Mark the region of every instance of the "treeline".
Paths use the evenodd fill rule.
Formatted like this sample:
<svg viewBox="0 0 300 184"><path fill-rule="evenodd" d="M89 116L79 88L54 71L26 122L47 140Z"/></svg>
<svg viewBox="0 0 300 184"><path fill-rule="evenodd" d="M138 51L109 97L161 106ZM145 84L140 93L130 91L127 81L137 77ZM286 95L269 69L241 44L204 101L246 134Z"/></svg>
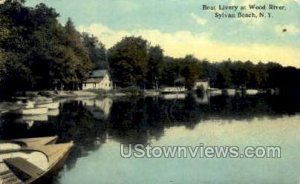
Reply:
<svg viewBox="0 0 300 184"><path fill-rule="evenodd" d="M7 0L5 3L0 5L0 89L1 93L10 94L17 91L48 89L77 89L81 83L88 75L93 68L100 67L100 62L106 59L106 52L104 46L94 37L87 34L80 34L75 28L73 23L70 18L64 26L58 22L59 14L53 9L48 7L44 4L40 4L33 8L24 6L24 1Z"/></svg>
<svg viewBox="0 0 300 184"><path fill-rule="evenodd" d="M164 55L163 50L160 46L153 46L146 40L140 37L125 37L108 50L97 38L86 33L79 33L70 18L63 26L58 20L59 15L53 8L49 8L44 4L40 4L34 7L26 7L23 1L6 0L4 4L0 4L0 93L5 94L11 94L18 91L52 89L79 89L82 83L93 69L109 69L114 82L119 87L137 86L143 88L156 88L163 85L173 86L178 85L184 85L189 88L193 86L195 81L199 79L209 79L211 86L218 88L271 88L292 89L299 84L299 70L293 67L284 67L275 63L268 64L236 61L226 61L214 63L204 60L200 60L190 55L183 58L173 58Z"/></svg>
<svg viewBox="0 0 300 184"><path fill-rule="evenodd" d="M195 82L200 79L209 80L211 86L219 89L230 88L240 89L245 88L253 88L257 89L276 88L288 91L294 89L299 86L300 76L300 70L294 67L284 67L279 64L272 62L266 64L262 63L255 64L250 61L245 62L239 61L232 61L229 59L225 61L213 63L206 60L200 60L189 54L183 58L175 58L164 56L161 46L152 46L145 40L140 37L125 37L108 51L108 56L112 74L118 85L123 87L132 86L138 86L148 88L154 88L163 85L169 86L184 85L191 90Z"/></svg>

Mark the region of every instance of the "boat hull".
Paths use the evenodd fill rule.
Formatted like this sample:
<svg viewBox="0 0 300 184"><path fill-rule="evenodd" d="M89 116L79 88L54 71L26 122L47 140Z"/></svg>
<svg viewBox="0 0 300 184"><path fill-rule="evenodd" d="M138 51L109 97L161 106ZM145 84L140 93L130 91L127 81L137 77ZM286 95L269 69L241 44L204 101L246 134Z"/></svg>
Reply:
<svg viewBox="0 0 300 184"><path fill-rule="evenodd" d="M18 110L17 109L16 113L24 115L34 115L47 114L48 110L47 108L26 108Z"/></svg>
<svg viewBox="0 0 300 184"><path fill-rule="evenodd" d="M34 138L17 139L14 139L10 141L6 141L6 142L10 142L23 143L27 146L25 147L36 147L46 145L55 144L57 142L58 138L58 136L50 136L50 137Z"/></svg>
<svg viewBox="0 0 300 184"><path fill-rule="evenodd" d="M58 109L59 107L59 102L54 102L50 103L46 103L40 104L36 104L36 107L41 108L54 109Z"/></svg>
<svg viewBox="0 0 300 184"><path fill-rule="evenodd" d="M62 170L67 159L68 158L71 151L72 145L70 148L58 162L53 165L51 169L50 169L44 173L39 177L25 182L27 184L42 184L50 182L48 181L50 180ZM73 146L73 143L72 144Z"/></svg>
<svg viewBox="0 0 300 184"><path fill-rule="evenodd" d="M9 142L19 144L17 143L21 143L24 145L17 149L10 149L0 152L7 155L2 156L3 164L9 167L4 171L12 173L9 177L16 176L12 179L19 179L21 183L29 184L34 183L49 183L56 174L63 168L66 161L70 153L73 146L73 142L65 143L55 144L57 140L57 135L52 137L33 138L21 139L16 139L8 141ZM32 160L28 159L30 154L33 156L39 156L40 160ZM6 174L5 177L0 176L0 181L7 178ZM24 153L27 155L24 158Z"/></svg>

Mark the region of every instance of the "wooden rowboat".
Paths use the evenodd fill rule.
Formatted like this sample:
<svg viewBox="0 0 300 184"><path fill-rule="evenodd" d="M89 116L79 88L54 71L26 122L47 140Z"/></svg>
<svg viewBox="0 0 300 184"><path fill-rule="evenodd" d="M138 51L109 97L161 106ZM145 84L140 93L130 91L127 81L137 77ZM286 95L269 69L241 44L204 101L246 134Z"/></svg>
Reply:
<svg viewBox="0 0 300 184"><path fill-rule="evenodd" d="M39 107L35 108L22 108L14 112L18 113L16 114L29 115L36 115L43 114L47 114L48 110L47 108L42 107Z"/></svg>
<svg viewBox="0 0 300 184"><path fill-rule="evenodd" d="M26 184L40 182L44 179L55 174L63 167L64 163L68 156L72 147L73 147L73 142L59 144L55 144L57 137L47 137L43 138L19 139L9 141L7 142L20 143L26 144L17 149L0 150L0 183L7 184L15 183L18 184L24 183Z"/></svg>
<svg viewBox="0 0 300 184"><path fill-rule="evenodd" d="M58 116L60 112L59 109L52 109L48 110L48 111L47 115L50 116L54 116L52 117Z"/></svg>
<svg viewBox="0 0 300 184"><path fill-rule="evenodd" d="M52 102L50 103L38 103L37 102L36 107L41 108L54 109L58 109L59 107L59 102Z"/></svg>
<svg viewBox="0 0 300 184"><path fill-rule="evenodd" d="M46 145L55 144L58 138L58 136L51 136L49 137L30 138L22 139L17 139L9 140L11 141L10 142L17 143L25 144L27 148L28 147L35 147L42 146ZM6 141L7 142L9 142L10 141Z"/></svg>

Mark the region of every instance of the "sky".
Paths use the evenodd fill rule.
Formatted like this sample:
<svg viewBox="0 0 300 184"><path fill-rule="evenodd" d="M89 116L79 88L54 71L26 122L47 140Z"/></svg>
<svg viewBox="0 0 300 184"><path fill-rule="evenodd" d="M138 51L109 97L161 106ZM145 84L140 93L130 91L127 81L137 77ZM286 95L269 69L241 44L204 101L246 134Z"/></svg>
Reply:
<svg viewBox="0 0 300 184"><path fill-rule="evenodd" d="M300 0L84 0L27 0L26 5L33 6L40 3L44 3L49 6L55 8L60 15L59 21L64 24L69 16L79 31L91 33L99 38L99 40L109 48L119 41L125 36L141 36L153 45L160 45L163 49L165 55L176 57L183 57L189 53L200 59L207 59L211 61L220 61L229 59L245 61L250 60L254 62L277 62L285 66L293 66L300 67ZM222 5L244 5L248 6L249 4L266 5L272 4L286 6L283 11L266 10L265 13L272 12L272 18L253 19L255 18L231 19L227 18L223 19L216 19L214 13L234 13L231 11L222 10L212 11L203 10L203 5L209 5L213 6ZM255 13L260 12L257 9Z"/></svg>

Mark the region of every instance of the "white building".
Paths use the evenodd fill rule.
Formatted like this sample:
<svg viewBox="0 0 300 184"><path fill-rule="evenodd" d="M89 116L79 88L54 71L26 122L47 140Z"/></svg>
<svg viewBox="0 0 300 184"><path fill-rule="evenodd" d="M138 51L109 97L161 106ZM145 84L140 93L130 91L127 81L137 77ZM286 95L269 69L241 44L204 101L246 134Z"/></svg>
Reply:
<svg viewBox="0 0 300 184"><path fill-rule="evenodd" d="M200 87L202 86L205 92L206 91L209 89L210 89L209 82L208 80L199 80L197 81L196 81L194 86L193 89L195 90Z"/></svg>
<svg viewBox="0 0 300 184"><path fill-rule="evenodd" d="M106 70L97 70L93 71L89 78L85 81L83 83L82 88L83 90L94 89L110 90L113 89L113 83L110 76L108 71Z"/></svg>

